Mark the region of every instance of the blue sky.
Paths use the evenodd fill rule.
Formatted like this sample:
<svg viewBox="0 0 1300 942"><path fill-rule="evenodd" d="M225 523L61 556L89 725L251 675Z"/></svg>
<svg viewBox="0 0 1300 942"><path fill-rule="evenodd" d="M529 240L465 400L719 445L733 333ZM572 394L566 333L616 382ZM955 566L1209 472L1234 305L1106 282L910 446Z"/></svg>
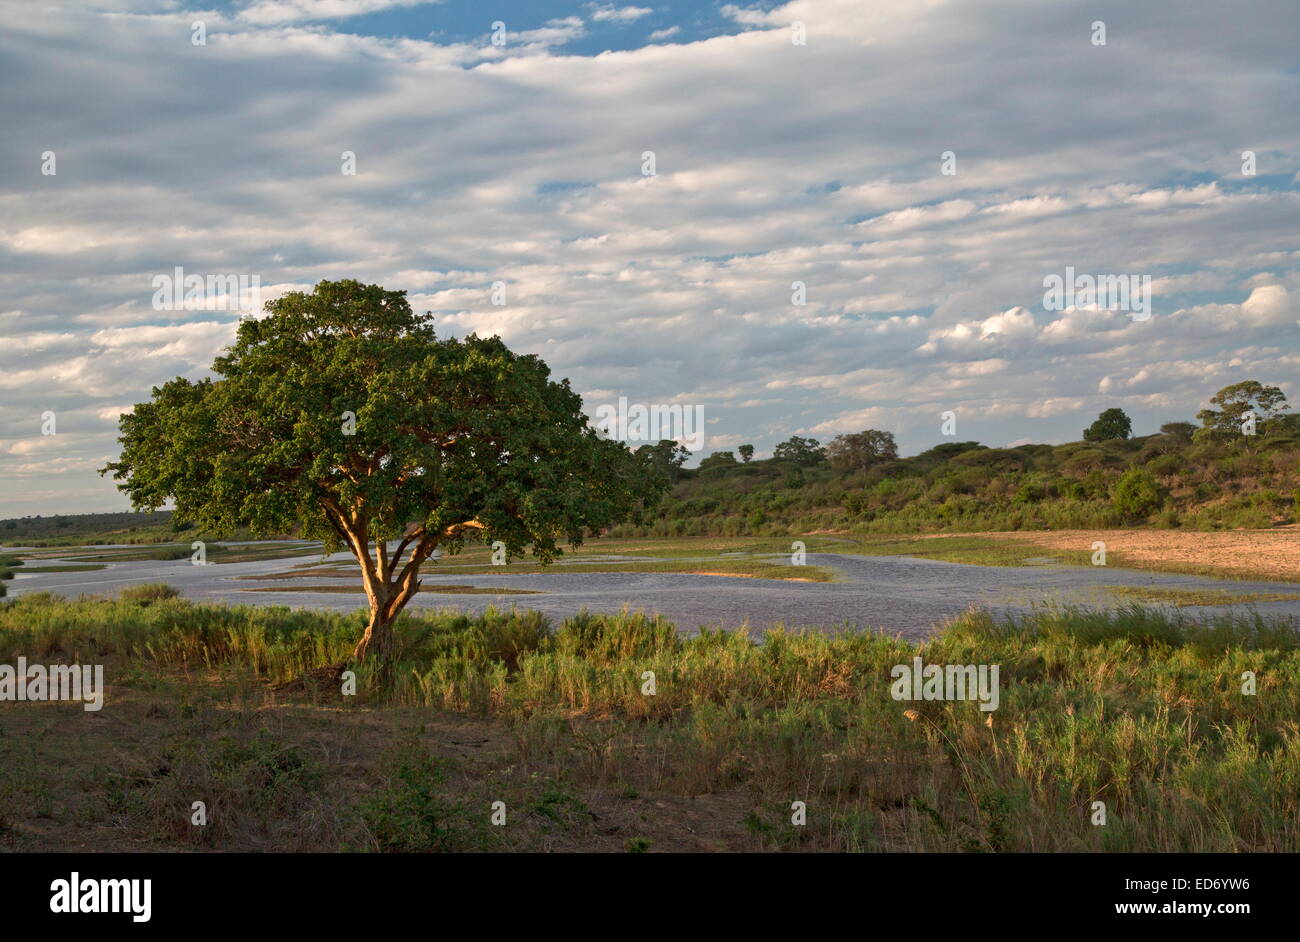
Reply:
<svg viewBox="0 0 1300 942"><path fill-rule="evenodd" d="M195 8L216 10L226 16L269 25L328 26L332 32L379 38L402 38L449 43L480 43L488 41L495 22L504 22L508 36L570 25L575 35L564 43L567 54L590 56L606 51L633 50L655 42L687 43L741 31L744 27L722 9L736 5L709 2L577 3L560 0L500 0L491 4L416 0L332 5L293 0L224 0ZM747 9L768 10L773 4L745 4ZM353 9L349 16L337 14Z"/></svg>
<svg viewBox="0 0 1300 942"><path fill-rule="evenodd" d="M401 7L336 20L333 27L339 31L379 37L397 36L446 42L480 42L489 36L493 22L501 21L509 32L534 31L575 16L583 21L582 34L564 44L566 53L577 55L595 55L607 50L630 50L659 41L690 42L739 31L738 23L720 13L721 4L672 2L635 4L556 2L552 0L510 0L489 4L443 2Z"/></svg>
<svg viewBox="0 0 1300 942"><path fill-rule="evenodd" d="M1276 384L1300 401L1300 81L1293 0L1248 3L994 0L799 0L786 4L403 3L396 0L259 0L222 4L158 0L67 0L0 6L0 336L0 516L121 509L125 500L94 470L115 456L116 417L176 374L199 378L233 335L238 310L155 311L152 278L170 271L259 276L265 297L347 276L405 289L444 334L499 334L514 348L540 355L595 407L619 400L704 406L707 453L753 442L760 457L793 433L821 438L872 427L894 431L905 454L939 443L942 411L957 412L959 438L994 444L1072 440L1105 407L1124 407L1140 433L1192 416L1218 388L1249 377ZM1153 294L1149 320L1091 305L1047 310L1042 280L1069 267L1080 273L1149 276ZM506 45L490 45L493 21L506 23ZM39 434L46 412L58 415L57 435ZM342 152L356 154L356 175L341 172ZM1091 42L1093 22L1106 23L1106 45ZM655 152L656 174L642 174L644 152ZM792 304L794 281L806 285L806 304ZM208 43L193 45L194 22L203 21ZM1242 172L1245 150L1255 152L1256 174ZM57 173L41 173L45 153L56 155ZM506 285L506 304L491 303L495 283Z"/></svg>

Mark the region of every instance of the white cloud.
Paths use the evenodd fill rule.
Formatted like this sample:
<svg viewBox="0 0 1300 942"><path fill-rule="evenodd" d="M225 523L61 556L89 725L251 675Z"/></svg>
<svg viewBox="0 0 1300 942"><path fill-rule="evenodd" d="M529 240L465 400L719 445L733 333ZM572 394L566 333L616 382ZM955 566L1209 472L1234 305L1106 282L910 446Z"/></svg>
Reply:
<svg viewBox="0 0 1300 942"><path fill-rule="evenodd" d="M245 5L238 14L210 14L208 48L189 46L189 14L172 5L102 2L131 16L0 6L0 57L27 80L23 96L0 101L0 162L15 170L0 180L0 336L0 476L13 472L9 447L31 437L34 415L53 407L80 461L114 453L114 415L174 375L199 376L234 332L234 314L153 311L150 278L179 264L194 272L259 274L266 298L328 278L355 277L409 290L414 307L434 311L440 333L494 332L605 399L702 402L720 441L752 441L760 453L798 430L894 429L905 453L937 443L939 411L959 409L963 438L1067 440L1116 398L1144 429L1190 414L1215 388L1248 376L1294 386L1300 364L1300 255L1293 242L1300 195L1239 177L1241 139L1268 158L1268 180L1289 180L1298 169L1287 11L1264 5L1246 22L1228 8L1132 10L1102 69L1069 10L1007 0L996 16L978 5L803 0L766 10L726 7L735 34L661 45L681 29L657 30L649 47L590 56L566 54L587 27L577 15L510 34L504 49L477 36L450 43L339 33L296 0ZM1092 308L1044 311L1042 278L1069 265L1081 272L1151 274L1154 302L1150 321ZM122 505L111 484L53 464L38 491L67 494L84 509ZM58 150L58 177L41 177L33 154ZM809 25L809 46L793 46L784 27L796 19ZM366 13L367 1L336 2L333 18ZM507 306L489 304L491 282L508 283ZM357 176L339 173L341 150L357 153ZM656 151L658 176L641 177L643 151ZM957 152L957 176L940 173L940 153ZM805 283L807 304L791 303L793 281Z"/></svg>
<svg viewBox="0 0 1300 942"><path fill-rule="evenodd" d="M600 5L588 4L592 10L591 17L592 21L601 22L610 21L618 23L629 23L653 13L653 9L649 8L630 5L619 7L612 4Z"/></svg>
<svg viewBox="0 0 1300 942"><path fill-rule="evenodd" d="M428 5L441 2L441 0L257 0L237 11L237 18L250 24L265 26L348 18L395 8Z"/></svg>

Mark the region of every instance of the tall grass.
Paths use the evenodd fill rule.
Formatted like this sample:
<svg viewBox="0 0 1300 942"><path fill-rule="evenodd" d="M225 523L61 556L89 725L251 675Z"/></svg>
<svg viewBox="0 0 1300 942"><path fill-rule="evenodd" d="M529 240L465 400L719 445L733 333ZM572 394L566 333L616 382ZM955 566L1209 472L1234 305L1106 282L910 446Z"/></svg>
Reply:
<svg viewBox="0 0 1300 942"><path fill-rule="evenodd" d="M879 633L774 630L755 641L742 632L707 631L686 639L667 620L639 613L579 614L556 626L536 612L434 613L400 621L397 667L386 680L361 669L355 707L418 706L476 714L512 728L522 762L585 788L627 788L683 795L744 793L752 806L747 826L759 846L851 850L1296 851L1300 844L1300 638L1293 625L1254 614L1221 616L1202 623L1176 613L1133 606L1114 612L1046 608L1005 621L971 610L921 645ZM0 606L0 655L90 660L119 657L160 667L250 673L266 682L284 681L345 659L364 623L364 615L200 605L173 598L70 602L32 594ZM889 695L890 668L919 655L929 664L999 664L1002 700L991 714L972 702L896 701ZM792 800L808 802L808 827L789 826ZM370 809L377 816L425 813L419 804ZM1094 802L1106 803L1107 824L1092 824ZM1256 693L1242 693L1242 674L1255 673ZM644 693L649 671L654 675L655 694Z"/></svg>

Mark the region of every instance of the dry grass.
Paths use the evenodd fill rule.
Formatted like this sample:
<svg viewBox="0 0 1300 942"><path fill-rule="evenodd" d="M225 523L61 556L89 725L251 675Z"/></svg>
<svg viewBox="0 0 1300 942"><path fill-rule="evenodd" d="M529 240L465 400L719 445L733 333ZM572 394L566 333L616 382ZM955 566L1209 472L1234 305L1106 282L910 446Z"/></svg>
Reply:
<svg viewBox="0 0 1300 942"><path fill-rule="evenodd" d="M971 612L921 646L879 635L770 632L759 644L738 633L707 632L685 639L663 620L634 614L577 616L556 627L532 612L436 613L401 621L397 665L388 677L358 666L356 695L344 697L331 678L358 634L364 615L196 605L155 591L134 601L63 601L33 594L0 606L0 660L103 663L111 685L99 714L68 704L8 703L0 714L0 844L17 850L128 849L464 851L468 850L1297 851L1300 847L1300 643L1294 624L1253 617L1220 618L1204 624L1134 606L1119 612L1045 611L1011 623ZM999 664L1001 705L991 714L969 701L897 701L889 693L891 668L918 655L930 664ZM206 801L212 823L200 829L189 823L193 801ZM807 802L807 826L792 826L790 803ZM1108 805L1107 826L1089 823L1094 801ZM494 801L506 803L507 826L490 823ZM1258 678L1254 694L1240 688L1246 670Z"/></svg>

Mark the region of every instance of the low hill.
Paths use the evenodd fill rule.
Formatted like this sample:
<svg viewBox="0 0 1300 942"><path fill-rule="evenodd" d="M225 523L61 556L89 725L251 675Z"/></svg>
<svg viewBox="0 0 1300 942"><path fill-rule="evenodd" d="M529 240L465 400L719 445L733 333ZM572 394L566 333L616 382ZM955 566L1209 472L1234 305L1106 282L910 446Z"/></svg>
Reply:
<svg viewBox="0 0 1300 942"><path fill-rule="evenodd" d="M895 532L1094 528L1142 525L1201 529L1260 528L1295 523L1300 517L1300 438L1292 421L1276 423L1270 433L1253 436L1206 435L1188 423L1169 423L1161 433L1129 438L993 448L974 442L946 442L909 458L881 458L856 471L836 470L821 451L798 460L779 458L745 463L708 461L701 470L676 469L677 483L648 526L615 530L618 535L775 535L830 530Z"/></svg>

